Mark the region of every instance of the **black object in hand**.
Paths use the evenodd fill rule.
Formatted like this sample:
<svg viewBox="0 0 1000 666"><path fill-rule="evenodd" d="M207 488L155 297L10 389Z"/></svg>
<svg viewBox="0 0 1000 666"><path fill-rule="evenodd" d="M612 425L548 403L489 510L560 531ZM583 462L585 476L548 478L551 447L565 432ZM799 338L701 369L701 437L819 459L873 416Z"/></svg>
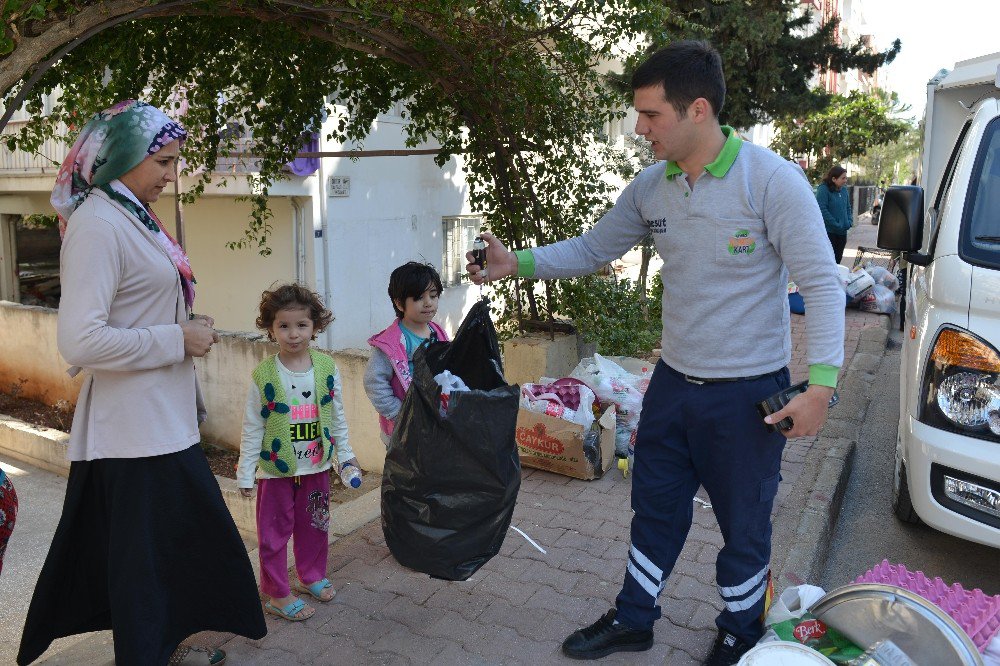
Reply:
<svg viewBox="0 0 1000 666"><path fill-rule="evenodd" d="M473 242L472 251L473 260L472 263L479 266L480 270L486 269L487 260L486 257L486 246L481 237L477 236Z"/></svg>
<svg viewBox="0 0 1000 666"><path fill-rule="evenodd" d="M780 391L755 405L762 418L781 410L796 396L806 391L809 385L809 381L803 381ZM790 417L785 417L776 424L764 423L769 432L776 432L791 429L794 424ZM839 402L839 394L835 390L827 406L832 407Z"/></svg>

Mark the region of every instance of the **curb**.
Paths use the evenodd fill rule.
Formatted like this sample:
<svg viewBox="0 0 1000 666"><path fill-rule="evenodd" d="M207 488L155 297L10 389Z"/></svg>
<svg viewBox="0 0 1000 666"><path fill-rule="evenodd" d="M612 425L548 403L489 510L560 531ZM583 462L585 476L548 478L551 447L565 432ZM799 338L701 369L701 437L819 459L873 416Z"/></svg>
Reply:
<svg viewBox="0 0 1000 666"><path fill-rule="evenodd" d="M0 453L19 461L64 477L68 477L70 466L67 458L68 434L54 429L41 428L4 414L0 414ZM331 544L336 538L346 535L380 516L380 487L347 502L331 506L330 519L330 532ZM223 498L241 535L256 550L256 526L255 499L241 497L234 479L215 475Z"/></svg>
<svg viewBox="0 0 1000 666"><path fill-rule="evenodd" d="M872 399L871 390L877 369L885 352L892 318L888 316L882 326L865 329L860 334L857 350L837 389L842 400L832 411L821 433L806 455L802 471L788 496L773 516L774 532L773 536L772 571L776 594L789 585L814 584L824 565L843 499L862 425Z"/></svg>

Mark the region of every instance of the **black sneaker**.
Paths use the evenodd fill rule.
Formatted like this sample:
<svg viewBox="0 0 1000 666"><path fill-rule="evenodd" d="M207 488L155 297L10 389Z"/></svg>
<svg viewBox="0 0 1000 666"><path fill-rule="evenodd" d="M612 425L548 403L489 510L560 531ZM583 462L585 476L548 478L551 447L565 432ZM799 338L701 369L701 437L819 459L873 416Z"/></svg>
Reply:
<svg viewBox="0 0 1000 666"><path fill-rule="evenodd" d="M562 651L566 656L576 659L596 659L620 651L635 652L649 650L653 644L653 630L639 630L613 623L616 613L616 609L612 609L595 623L572 633L562 644Z"/></svg>
<svg viewBox="0 0 1000 666"><path fill-rule="evenodd" d="M703 666L732 666L738 663L740 659L752 646L744 642L734 635L726 631L720 630L714 644L711 652L703 663Z"/></svg>

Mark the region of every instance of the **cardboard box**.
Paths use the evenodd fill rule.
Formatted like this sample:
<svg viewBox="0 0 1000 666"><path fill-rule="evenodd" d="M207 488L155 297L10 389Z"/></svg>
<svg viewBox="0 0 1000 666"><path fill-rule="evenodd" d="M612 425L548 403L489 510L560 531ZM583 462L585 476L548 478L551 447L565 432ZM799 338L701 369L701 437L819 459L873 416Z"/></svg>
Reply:
<svg viewBox="0 0 1000 666"><path fill-rule="evenodd" d="M600 478L615 462L615 408L610 406L598 421L601 430L599 438L600 464L598 469L584 457L583 446L585 430L583 426L558 418L524 409L519 410L516 431L516 438L521 464L585 480Z"/></svg>

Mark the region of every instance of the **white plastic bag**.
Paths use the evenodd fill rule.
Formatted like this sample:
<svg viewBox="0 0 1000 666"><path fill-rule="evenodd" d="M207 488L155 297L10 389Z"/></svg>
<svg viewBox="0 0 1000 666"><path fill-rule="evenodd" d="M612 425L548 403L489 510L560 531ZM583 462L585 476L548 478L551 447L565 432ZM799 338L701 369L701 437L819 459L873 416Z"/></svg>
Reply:
<svg viewBox="0 0 1000 666"><path fill-rule="evenodd" d="M896 276L891 272L885 268L873 264L869 264L866 269L872 277L876 284L880 284L895 292L899 286L899 282Z"/></svg>
<svg viewBox="0 0 1000 666"><path fill-rule="evenodd" d="M827 593L824 589L813 585L804 584L786 588L773 603L766 616L765 625L768 626L791 619L798 619L814 604Z"/></svg>
<svg viewBox="0 0 1000 666"><path fill-rule="evenodd" d="M451 393L459 391L466 391L470 390L461 378L454 375L449 371L445 370L434 377L434 380L438 383L441 388L440 399L440 413L442 417L446 417Z"/></svg>
<svg viewBox="0 0 1000 666"><path fill-rule="evenodd" d="M522 386L520 406L530 411L562 419L589 428L594 422L593 406L595 399L594 393L585 386L579 386L580 404L579 408L575 410L566 406L558 395L554 393L538 393L533 390L534 384L527 383ZM552 382L544 382L540 385L548 384Z"/></svg>
<svg viewBox="0 0 1000 666"><path fill-rule="evenodd" d="M848 284L850 280L850 273L849 269L845 266L841 264L837 264L838 273L840 280L841 285L846 294Z"/></svg>
<svg viewBox="0 0 1000 666"><path fill-rule="evenodd" d="M846 292L851 298L856 300L875 285L875 281L871 275L863 268L858 268L850 272L846 286Z"/></svg>
<svg viewBox="0 0 1000 666"><path fill-rule="evenodd" d="M866 293L861 298L858 302L860 310L871 312L886 314L892 314L895 310L895 292L882 284L876 284Z"/></svg>
<svg viewBox="0 0 1000 666"><path fill-rule="evenodd" d="M593 358L583 359L570 375L594 388L597 398L606 406L613 403L616 407L616 456L626 457L629 443L633 438L638 424L644 393L650 377L631 374L616 363L596 353Z"/></svg>

